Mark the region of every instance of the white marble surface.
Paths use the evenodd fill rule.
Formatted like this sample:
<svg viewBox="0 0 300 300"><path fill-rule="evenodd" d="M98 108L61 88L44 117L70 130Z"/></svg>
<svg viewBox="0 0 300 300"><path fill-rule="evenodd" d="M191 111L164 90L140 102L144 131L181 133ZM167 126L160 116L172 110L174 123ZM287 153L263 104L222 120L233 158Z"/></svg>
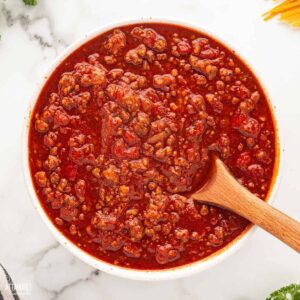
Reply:
<svg viewBox="0 0 300 300"><path fill-rule="evenodd" d="M240 251L219 265L207 271L185 279L163 282L137 282L113 277L95 270L75 258L57 243L35 212L27 192L21 171L22 163L21 137L23 128L23 122L30 97L38 81L56 56L67 46L83 34L106 23L141 17L165 17L193 22L214 31L225 39L245 49L251 61L259 68L272 92L272 100L277 106L284 139L284 165L282 181L274 205L300 220L300 191L299 176L300 160L299 156L300 136L300 31L293 30L275 21L264 23L261 19L260 14L272 6L272 1L256 0L241 1L237 0L91 0L39 0L39 6L32 8L25 7L20 0L0 0L0 142L0 261L10 272L16 284L23 292L23 299L51 300L98 299L151 300L155 299L176 300L253 300L264 299L269 292L291 282L300 282L300 256L261 230L257 230Z"/></svg>

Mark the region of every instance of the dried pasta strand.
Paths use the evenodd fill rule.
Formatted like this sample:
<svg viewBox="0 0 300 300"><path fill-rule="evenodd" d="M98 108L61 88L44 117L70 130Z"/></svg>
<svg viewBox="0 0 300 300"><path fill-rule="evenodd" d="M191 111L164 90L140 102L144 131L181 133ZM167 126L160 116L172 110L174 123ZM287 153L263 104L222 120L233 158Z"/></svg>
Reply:
<svg viewBox="0 0 300 300"><path fill-rule="evenodd" d="M290 24L294 27L299 27L300 26L300 22L299 19L297 20L293 20Z"/></svg>
<svg viewBox="0 0 300 300"><path fill-rule="evenodd" d="M286 0L267 12L263 14L264 20L268 20L278 15L280 20L292 26L296 27L300 27L300 0Z"/></svg>
<svg viewBox="0 0 300 300"><path fill-rule="evenodd" d="M275 16L276 15L289 10L293 10L293 8L300 6L300 1L296 0L295 2L295 0L291 2L287 0L282 3L278 5L274 8L262 15L265 16L265 20L267 20Z"/></svg>
<svg viewBox="0 0 300 300"><path fill-rule="evenodd" d="M293 16L294 15L296 15L300 13L300 7L292 10L291 10L281 13L280 19L283 19L281 20L287 19Z"/></svg>
<svg viewBox="0 0 300 300"><path fill-rule="evenodd" d="M296 6L300 5L300 2L298 1L289 1L287 0L282 3L278 5L274 8L271 10L275 13L277 13L285 11L291 9Z"/></svg>

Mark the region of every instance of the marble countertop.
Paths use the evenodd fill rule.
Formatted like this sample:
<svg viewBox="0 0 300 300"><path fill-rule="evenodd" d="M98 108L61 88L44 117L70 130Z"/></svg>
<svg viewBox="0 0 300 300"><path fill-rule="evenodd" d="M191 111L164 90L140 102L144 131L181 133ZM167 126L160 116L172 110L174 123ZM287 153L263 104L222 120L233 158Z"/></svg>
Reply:
<svg viewBox="0 0 300 300"><path fill-rule="evenodd" d="M291 29L275 21L267 23L262 21L260 15L273 5L271 1L257 0L246 1L234 0L164 0L109 0L39 0L39 5L33 8L25 7L20 0L0 0L0 142L0 237L0 261L10 272L23 299L44 300L98 299L151 300L155 299L174 300L253 300L264 299L269 292L283 285L293 282L300 282L300 256L274 238L259 229L250 237L239 251L225 261L207 271L184 279L162 282L138 282L117 278L95 270L74 257L58 244L34 210L27 192L22 172L22 140L23 122L30 97L38 82L57 55L75 40L87 32L107 23L142 17L164 17L188 21L209 29L233 44L245 49L251 62L257 66L271 89L272 101L276 106L281 125L284 148L284 163L282 180L274 205L296 218L300 219L299 149L300 143L300 31Z"/></svg>

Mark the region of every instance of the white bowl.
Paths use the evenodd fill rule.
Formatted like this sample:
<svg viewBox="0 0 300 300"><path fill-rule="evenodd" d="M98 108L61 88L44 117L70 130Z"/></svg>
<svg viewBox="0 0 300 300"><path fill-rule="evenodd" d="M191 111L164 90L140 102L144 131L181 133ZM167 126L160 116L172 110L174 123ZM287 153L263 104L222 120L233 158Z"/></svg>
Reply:
<svg viewBox="0 0 300 300"><path fill-rule="evenodd" d="M255 226L249 225L242 234L226 246L205 259L181 266L163 270L141 270L122 267L110 264L95 257L82 250L74 244L59 231L48 217L41 204L35 192L30 172L28 156L28 145L29 127L32 110L44 85L51 74L55 69L68 55L91 39L116 27L133 24L142 23L166 23L186 27L206 34L219 41L230 49L236 49L229 45L220 38L199 26L171 20L149 18L123 22L104 26L86 35L75 42L62 53L54 62L51 67L38 85L37 89L31 100L26 121L24 133L23 150L24 155L23 162L24 172L26 181L33 203L35 209L58 241L74 255L86 263L100 270L118 276L138 280L162 280L173 279L187 276L207 269L215 265L231 255L241 247L249 236L254 232ZM276 160L275 164L277 169L274 172L273 180L267 201L271 203L278 187L281 170L280 156L282 147L279 144L279 134L277 125L277 136L276 143L277 147ZM260 82L268 98L269 96L256 69L251 64L250 68L254 73ZM249 61L240 55L240 51L236 51L237 55L249 66ZM273 117L277 113L273 109ZM276 127L278 117L274 122Z"/></svg>

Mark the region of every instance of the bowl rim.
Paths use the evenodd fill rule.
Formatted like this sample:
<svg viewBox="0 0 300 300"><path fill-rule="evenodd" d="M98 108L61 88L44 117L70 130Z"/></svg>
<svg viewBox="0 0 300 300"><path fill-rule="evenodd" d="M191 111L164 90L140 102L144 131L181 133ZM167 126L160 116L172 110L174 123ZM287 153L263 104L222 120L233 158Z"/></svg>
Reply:
<svg viewBox="0 0 300 300"><path fill-rule="evenodd" d="M266 83L256 67L249 63L248 55L245 55L245 50L241 50L240 47L232 46L230 42L225 41L212 31L195 24L189 22L164 18L150 18L142 18L125 20L120 22L115 22L101 26L79 38L58 55L47 69L46 73L36 85L34 92L30 100L24 121L22 145L23 161L23 172L27 188L33 203L34 208L57 240L69 251L75 256L89 265L101 271L120 277L130 279L148 281L167 280L181 278L206 270L219 263L237 251L255 231L258 227L251 224L236 238L224 247L211 255L201 260L191 263L173 268L156 270L148 270L128 268L114 265L99 259L78 247L57 229L48 216L39 200L34 188L30 171L28 151L28 141L31 116L37 100L45 84L58 65L74 51L89 41L101 34L118 27L143 23L151 23L168 24L191 29L206 34L222 44L226 47L234 52L247 66L253 73L259 82L264 92L269 103L271 110L276 133L275 141L276 151L276 158L273 177L269 193L266 201L269 203L273 202L279 186L282 172L282 156L283 149L279 121L277 110L270 100L270 89L266 88Z"/></svg>

